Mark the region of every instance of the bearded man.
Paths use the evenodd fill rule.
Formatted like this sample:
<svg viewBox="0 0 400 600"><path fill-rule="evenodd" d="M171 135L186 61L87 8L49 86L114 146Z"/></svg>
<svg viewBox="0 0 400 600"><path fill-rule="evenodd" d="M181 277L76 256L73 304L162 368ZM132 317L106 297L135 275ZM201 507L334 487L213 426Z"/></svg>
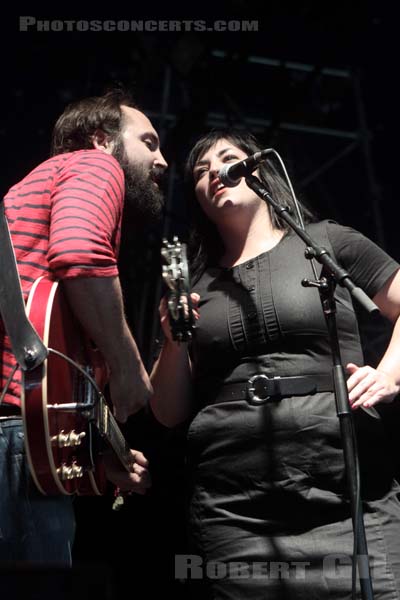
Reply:
<svg viewBox="0 0 400 600"><path fill-rule="evenodd" d="M68 106L56 122L53 133L51 158L40 164L9 190L4 199L4 206L16 258L23 295L26 301L34 281L42 275L61 281L72 309L87 334L99 349L108 365L110 394L115 416L121 423L144 406L152 393L151 384L125 317L117 263L124 205L140 219L145 215L155 219L162 209L162 195L158 183L167 165L160 151L158 135L148 118L135 105L130 98L117 89L102 96L83 99ZM74 529L74 515L69 496L43 496L36 489L30 475L25 454L20 408L20 374L12 372L16 363L4 326L0 320L0 485L0 561L54 561L70 564ZM108 465L108 478L122 489L144 493L150 484L147 461L141 452L132 450L132 472L128 473L112 462Z"/></svg>

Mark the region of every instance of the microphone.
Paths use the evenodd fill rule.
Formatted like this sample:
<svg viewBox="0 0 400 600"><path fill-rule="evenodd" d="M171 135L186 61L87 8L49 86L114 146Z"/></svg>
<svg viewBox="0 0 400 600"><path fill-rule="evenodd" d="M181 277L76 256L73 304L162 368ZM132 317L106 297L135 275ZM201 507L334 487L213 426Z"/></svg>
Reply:
<svg viewBox="0 0 400 600"><path fill-rule="evenodd" d="M234 187L239 184L241 178L250 175L256 168L259 163L263 161L270 152L272 152L272 149L266 149L255 153L243 160L233 164L226 164L219 170L218 177L225 187Z"/></svg>

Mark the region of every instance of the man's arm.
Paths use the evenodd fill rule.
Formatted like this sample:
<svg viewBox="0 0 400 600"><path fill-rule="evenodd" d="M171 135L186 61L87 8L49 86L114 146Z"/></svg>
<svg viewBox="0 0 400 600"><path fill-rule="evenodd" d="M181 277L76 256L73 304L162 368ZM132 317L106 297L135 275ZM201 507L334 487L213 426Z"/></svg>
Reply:
<svg viewBox="0 0 400 600"><path fill-rule="evenodd" d="M144 367L135 341L130 331L125 317L121 287L118 277L65 278L62 282L71 307L87 334L100 350L110 369L110 390L116 418L123 423L128 416L136 412L144 406L152 393L152 389L148 375Z"/></svg>

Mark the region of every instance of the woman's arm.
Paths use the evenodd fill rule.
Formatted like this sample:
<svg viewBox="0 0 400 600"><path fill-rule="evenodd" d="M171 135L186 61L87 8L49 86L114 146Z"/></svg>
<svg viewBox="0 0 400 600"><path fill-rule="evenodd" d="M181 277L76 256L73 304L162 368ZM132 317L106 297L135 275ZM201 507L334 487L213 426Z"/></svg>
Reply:
<svg viewBox="0 0 400 600"><path fill-rule="evenodd" d="M373 299L383 315L395 323L390 341L382 359L376 369L369 366L359 367L351 362L347 366L347 370L351 375L347 381L350 403L354 409L360 406L370 407L379 402L391 402L400 391L400 270L394 274L378 292Z"/></svg>
<svg viewBox="0 0 400 600"><path fill-rule="evenodd" d="M188 418L193 411L193 397L191 364L187 344L175 342L172 337L170 329L166 296L160 302L160 315L162 328L165 336L165 341L160 354L153 367L150 378L154 393L150 400L152 411L159 422L168 427L172 427L181 423ZM196 309L200 296L193 293L191 297L194 308L195 319L199 319L199 314Z"/></svg>

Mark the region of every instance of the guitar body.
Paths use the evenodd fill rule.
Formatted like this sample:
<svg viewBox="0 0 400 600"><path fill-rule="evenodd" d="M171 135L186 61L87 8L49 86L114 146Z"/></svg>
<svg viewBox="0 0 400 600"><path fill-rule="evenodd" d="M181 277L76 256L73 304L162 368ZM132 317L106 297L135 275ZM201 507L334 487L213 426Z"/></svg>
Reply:
<svg viewBox="0 0 400 600"><path fill-rule="evenodd" d="M39 490L44 494L101 494L105 492L106 481L100 455L102 440L96 425L98 406L98 396L94 388L83 374L63 358L50 351L47 359L37 369L23 372L22 382L21 403L25 434L26 451L32 475ZM107 369L99 352L92 347L73 314L58 282L42 277L34 283L27 302L27 315L46 347L60 352L77 363L95 380L100 390L104 389L107 379Z"/></svg>

